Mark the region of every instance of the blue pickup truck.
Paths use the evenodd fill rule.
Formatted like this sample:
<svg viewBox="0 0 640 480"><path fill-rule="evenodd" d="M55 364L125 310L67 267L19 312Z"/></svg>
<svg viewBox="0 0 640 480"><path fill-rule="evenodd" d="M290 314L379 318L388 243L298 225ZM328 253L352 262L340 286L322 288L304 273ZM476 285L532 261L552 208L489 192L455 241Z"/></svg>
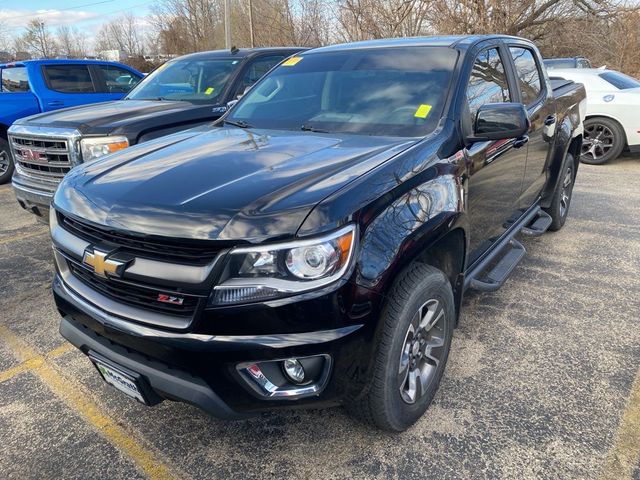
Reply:
<svg viewBox="0 0 640 480"><path fill-rule="evenodd" d="M4 64L0 64L1 87L0 92L0 184L10 181L13 170L13 163L7 138L7 130L15 120L35 114L68 107L120 99L144 76L130 67L118 63L90 60L78 60L60 59L58 60L33 60Z"/></svg>

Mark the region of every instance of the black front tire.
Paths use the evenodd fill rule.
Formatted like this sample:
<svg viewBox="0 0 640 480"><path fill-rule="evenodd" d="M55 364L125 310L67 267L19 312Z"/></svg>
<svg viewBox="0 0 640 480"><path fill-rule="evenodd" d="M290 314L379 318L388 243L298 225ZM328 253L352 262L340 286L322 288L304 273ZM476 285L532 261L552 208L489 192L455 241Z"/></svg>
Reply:
<svg viewBox="0 0 640 480"><path fill-rule="evenodd" d="M450 348L455 318L454 300L451 285L444 273L432 266L415 263L397 279L388 296L388 302L383 312L377 336L377 343L372 378L363 396L349 405L350 411L366 423L381 429L397 432L404 431L418 420L430 405L437 390L444 371ZM433 327L425 333L424 338L415 333L410 339L414 342L407 348L409 335L414 325L422 323L421 316L425 306L433 307L433 314L428 321L425 313L424 324L434 322ZM420 355L424 363L417 364L418 376L413 382L415 398L411 401L411 364L407 359L407 349L412 356L411 363ZM405 377L402 369L404 362L407 366ZM423 378L419 375L426 371L429 375Z"/></svg>
<svg viewBox="0 0 640 480"><path fill-rule="evenodd" d="M569 212L576 175L576 170L575 161L573 155L568 153L561 168L560 179L553 196L551 204L548 208L544 209L552 218L552 222L549 228L550 231L559 231L564 225Z"/></svg>
<svg viewBox="0 0 640 480"><path fill-rule="evenodd" d="M0 184L3 184L9 182L12 176L14 169L14 165L13 160L10 149L9 144L6 139L0 137Z"/></svg>

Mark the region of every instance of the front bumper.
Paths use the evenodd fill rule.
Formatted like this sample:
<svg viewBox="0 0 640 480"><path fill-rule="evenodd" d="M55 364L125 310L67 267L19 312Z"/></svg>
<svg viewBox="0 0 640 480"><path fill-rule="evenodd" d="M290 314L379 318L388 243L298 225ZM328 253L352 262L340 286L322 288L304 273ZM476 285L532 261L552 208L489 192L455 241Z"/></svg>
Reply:
<svg viewBox="0 0 640 480"><path fill-rule="evenodd" d="M240 418L262 411L294 406L309 407L321 407L339 404L346 397L355 396L364 387L373 342L371 325L363 323L334 329L299 333L252 335L214 335L191 332L177 332L141 325L111 315L95 305L88 303L67 286L58 275L54 281L53 290L58 309L63 317L59 333L86 354L93 352L140 375L159 398L185 402L196 406L217 417L227 419ZM236 367L242 363L328 354L332 360L332 369L328 380L316 394L299 398L260 398L239 375Z"/></svg>
<svg viewBox="0 0 640 480"><path fill-rule="evenodd" d="M154 362L142 355L132 352L105 339L68 316L63 318L60 325L60 333L68 341L86 354L90 352L98 354L121 366L140 374L159 398L168 398L188 403L198 407L212 415L220 418L231 419L242 418L246 416L235 412L228 407L204 381L179 370L173 369L166 365L159 362Z"/></svg>
<svg viewBox="0 0 640 480"><path fill-rule="evenodd" d="M48 222L50 205L53 197L53 192L37 188L22 181L20 176L14 174L12 181L12 186L16 197L21 207L36 215L41 221Z"/></svg>

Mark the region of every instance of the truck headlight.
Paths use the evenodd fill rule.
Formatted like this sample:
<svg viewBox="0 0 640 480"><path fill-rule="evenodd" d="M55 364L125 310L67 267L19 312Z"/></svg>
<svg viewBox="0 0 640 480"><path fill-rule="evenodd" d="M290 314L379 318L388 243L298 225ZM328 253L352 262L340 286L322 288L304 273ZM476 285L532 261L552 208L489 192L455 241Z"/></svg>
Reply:
<svg viewBox="0 0 640 480"><path fill-rule="evenodd" d="M349 225L330 234L315 238L262 246L234 248L229 254L219 284L215 287L208 304L215 306L220 306L274 299L317 289L328 285L342 278L349 269L356 243L356 225Z"/></svg>
<svg viewBox="0 0 640 480"><path fill-rule="evenodd" d="M128 139L124 136L107 136L103 137L92 137L81 139L80 144L83 163L90 162L110 153L113 153L128 147L129 145Z"/></svg>

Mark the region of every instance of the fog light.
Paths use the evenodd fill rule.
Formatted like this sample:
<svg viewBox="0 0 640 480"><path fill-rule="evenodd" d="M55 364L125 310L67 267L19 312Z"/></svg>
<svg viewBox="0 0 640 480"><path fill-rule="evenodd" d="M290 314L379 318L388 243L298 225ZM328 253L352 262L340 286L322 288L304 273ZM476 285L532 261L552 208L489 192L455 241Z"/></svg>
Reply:
<svg viewBox="0 0 640 480"><path fill-rule="evenodd" d="M295 383L300 384L305 381L305 373L304 369L298 360L294 359L287 359L283 361L283 369L286 375L289 379Z"/></svg>

